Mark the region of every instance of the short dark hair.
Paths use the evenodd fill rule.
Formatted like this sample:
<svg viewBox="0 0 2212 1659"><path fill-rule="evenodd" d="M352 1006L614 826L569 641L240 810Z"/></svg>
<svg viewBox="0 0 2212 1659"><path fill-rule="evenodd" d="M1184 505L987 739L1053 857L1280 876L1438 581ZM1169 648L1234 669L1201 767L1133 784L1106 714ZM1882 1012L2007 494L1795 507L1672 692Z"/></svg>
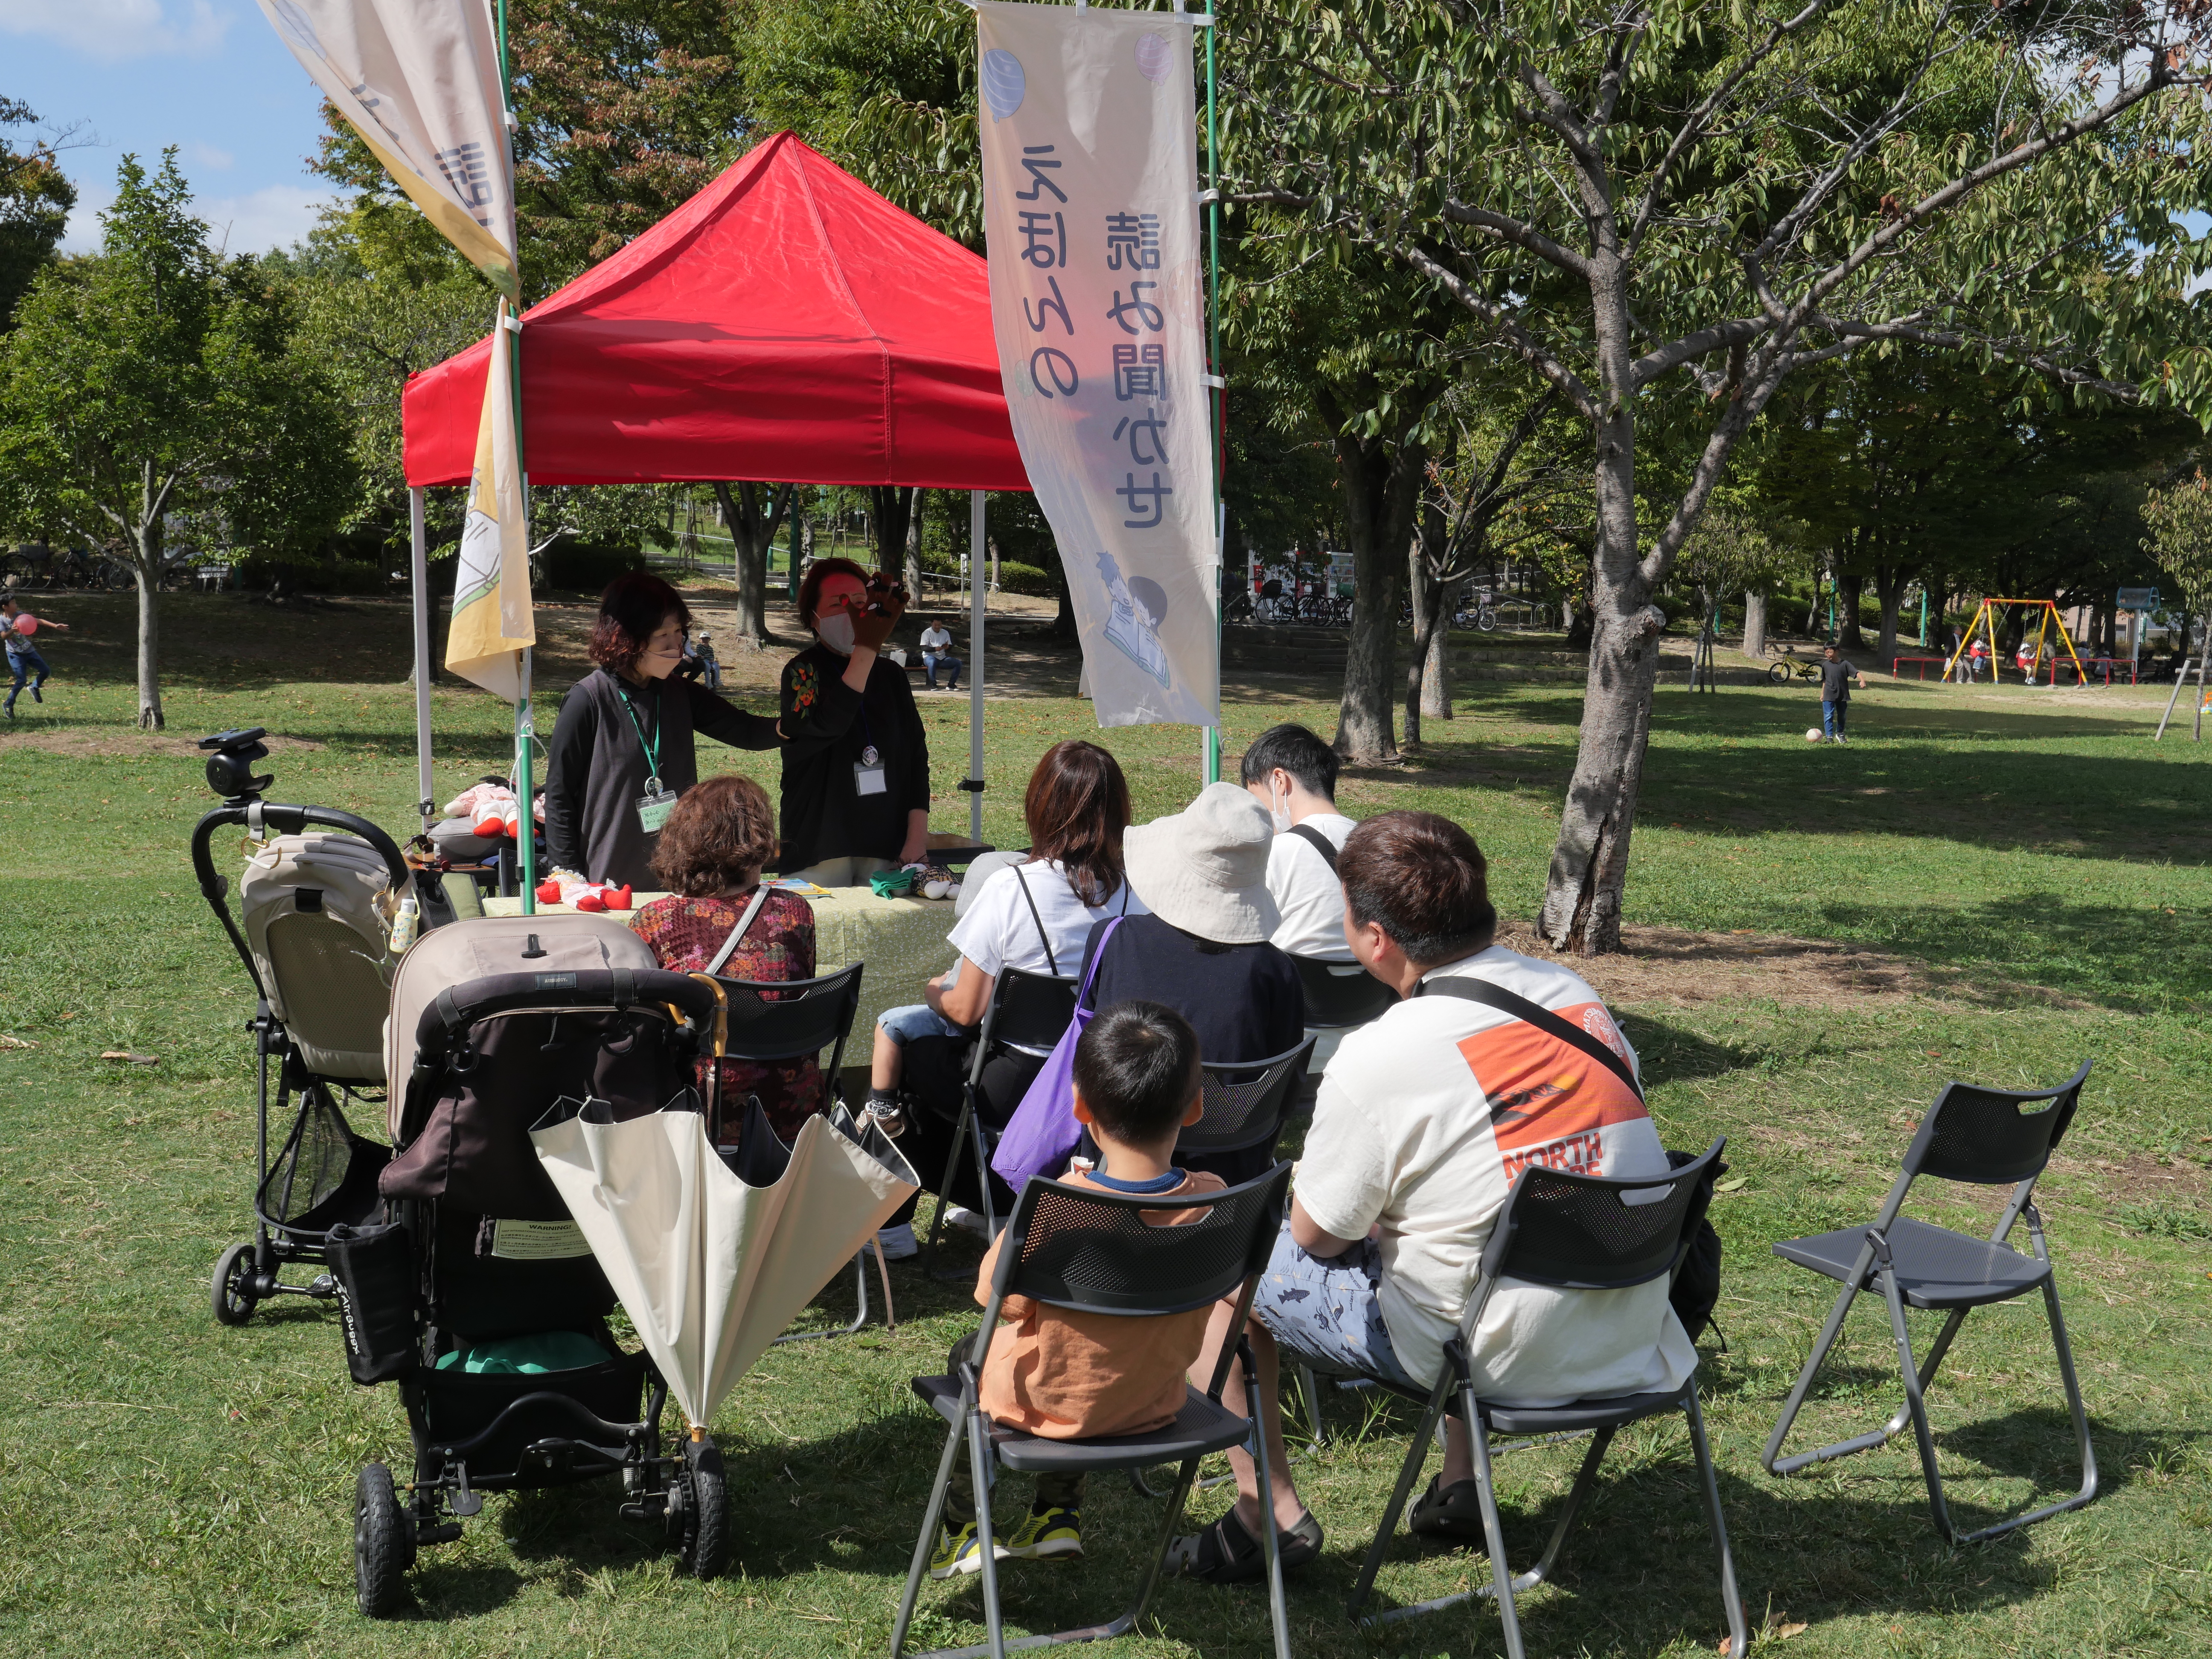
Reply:
<svg viewBox="0 0 2212 1659"><path fill-rule="evenodd" d="M678 591L661 578L647 572L632 571L616 578L601 593L599 615L588 641L588 655L596 665L618 674L635 664L664 618L673 613L687 633L694 619Z"/></svg>
<svg viewBox="0 0 2212 1659"><path fill-rule="evenodd" d="M1247 787L1261 782L1273 769L1284 769L1307 792L1332 800L1340 761L1332 748L1310 730L1292 722L1270 727L1254 740L1243 755L1240 768L1240 781Z"/></svg>
<svg viewBox="0 0 2212 1659"><path fill-rule="evenodd" d="M1339 854L1337 869L1354 923L1376 923L1412 963L1425 968L1459 960L1489 947L1496 935L1498 916L1486 891L1486 863L1473 837L1463 828L1438 814L1401 809L1371 817L1355 827Z"/></svg>
<svg viewBox="0 0 2212 1659"><path fill-rule="evenodd" d="M822 588L830 575L842 574L852 577L866 587L872 580L871 573L853 560L834 556L817 559L811 563L802 579L796 602L799 621L811 629L815 622Z"/></svg>
<svg viewBox="0 0 2212 1659"><path fill-rule="evenodd" d="M652 869L674 892L690 896L708 896L734 890L741 881L757 877L779 848L775 809L762 785L738 775L721 775L702 781L682 794L659 836L651 858Z"/></svg>
<svg viewBox="0 0 2212 1659"><path fill-rule="evenodd" d="M1139 1145L1158 1141L1176 1128L1201 1088L1198 1038L1190 1024L1175 1010L1156 1002L1132 999L1109 1006L1092 1018L1078 1042L1073 1061L1074 1082L1099 1129L1113 1140Z"/></svg>

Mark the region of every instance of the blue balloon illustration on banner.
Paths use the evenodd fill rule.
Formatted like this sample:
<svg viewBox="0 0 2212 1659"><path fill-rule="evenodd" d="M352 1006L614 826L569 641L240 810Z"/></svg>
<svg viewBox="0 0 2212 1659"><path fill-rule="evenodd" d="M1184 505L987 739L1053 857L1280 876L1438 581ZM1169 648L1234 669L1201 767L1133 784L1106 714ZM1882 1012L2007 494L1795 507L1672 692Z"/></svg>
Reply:
<svg viewBox="0 0 2212 1659"><path fill-rule="evenodd" d="M982 94L996 120L1002 120L1018 112L1025 94L1025 74L1020 60L1010 52L995 47L984 54L981 76Z"/></svg>

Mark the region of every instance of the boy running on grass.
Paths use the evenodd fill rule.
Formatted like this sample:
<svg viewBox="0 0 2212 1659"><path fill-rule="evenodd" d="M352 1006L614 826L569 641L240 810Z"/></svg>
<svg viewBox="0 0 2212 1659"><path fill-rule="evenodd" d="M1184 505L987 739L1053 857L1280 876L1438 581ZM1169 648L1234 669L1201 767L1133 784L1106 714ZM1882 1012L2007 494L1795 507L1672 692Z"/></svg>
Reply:
<svg viewBox="0 0 2212 1659"><path fill-rule="evenodd" d="M69 632L67 624L27 615L12 593L0 599L0 642L4 642L7 665L12 682L4 702L5 718L14 719L16 701L28 679L34 702L43 702L42 689L51 673L50 666L31 640L38 626Z"/></svg>
<svg viewBox="0 0 2212 1659"><path fill-rule="evenodd" d="M1148 1431L1171 1423L1185 1402L1187 1372L1204 1347L1209 1309L1146 1319L1046 1308L1026 1297L1009 1296L1001 1305L1002 1328L993 1336L980 1380L980 1405L994 1421L1044 1438L1073 1439ZM1075 1118L1088 1127L1102 1154L1098 1168L1066 1175L1067 1185L1165 1198L1220 1191L1225 1184L1216 1176L1173 1167L1179 1129L1199 1121L1202 1109L1199 1046L1194 1030L1180 1014L1158 1003L1132 1000L1110 1006L1095 1016L1078 1043L1073 1065ZM1079 1557L1083 1474L1039 1475L1033 1505L1010 1541L994 1536L994 1559ZM930 1575L937 1579L979 1571L981 1565L971 1472L965 1458L956 1460ZM1003 1232L980 1264L975 1297L987 1305ZM1175 1225L1196 1218L1195 1211L1145 1211L1150 1225ZM981 1333L955 1346L948 1368L956 1374Z"/></svg>

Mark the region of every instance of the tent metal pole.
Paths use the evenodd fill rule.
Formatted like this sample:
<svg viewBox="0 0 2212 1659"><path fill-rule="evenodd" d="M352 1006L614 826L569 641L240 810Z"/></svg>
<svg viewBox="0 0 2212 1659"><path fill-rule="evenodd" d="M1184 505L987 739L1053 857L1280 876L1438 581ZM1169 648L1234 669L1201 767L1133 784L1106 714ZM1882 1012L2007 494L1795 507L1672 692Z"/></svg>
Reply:
<svg viewBox="0 0 2212 1659"><path fill-rule="evenodd" d="M1212 607L1216 634L1216 723L1203 729L1202 781L1209 785L1221 779L1220 670L1224 600L1225 503L1223 498L1223 459L1225 440L1225 386L1222 378L1219 320L1218 264L1220 210L1216 86L1215 27L1204 28L1207 160L1206 184L1208 362L1214 517Z"/></svg>
<svg viewBox="0 0 2212 1659"><path fill-rule="evenodd" d="M982 795L984 772L984 685L986 611L983 567L986 542L985 492L970 491L971 549L969 562L971 640L969 647L970 708L969 757L969 777L963 782L969 799L970 845L981 845L982 832Z"/></svg>
<svg viewBox="0 0 2212 1659"><path fill-rule="evenodd" d="M425 520L425 491L421 486L410 489L410 576L414 648L418 796L417 809L423 833L428 833L435 808L432 768L430 678L433 671Z"/></svg>

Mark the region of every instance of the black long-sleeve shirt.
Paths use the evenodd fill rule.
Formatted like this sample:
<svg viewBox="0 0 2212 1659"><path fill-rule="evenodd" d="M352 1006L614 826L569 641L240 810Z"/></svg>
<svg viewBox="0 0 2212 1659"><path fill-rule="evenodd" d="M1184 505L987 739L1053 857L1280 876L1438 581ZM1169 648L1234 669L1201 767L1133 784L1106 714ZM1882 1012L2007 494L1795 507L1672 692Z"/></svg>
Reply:
<svg viewBox="0 0 2212 1659"><path fill-rule="evenodd" d="M693 735L698 732L731 746L758 750L779 746L775 720L743 711L694 682L671 678L635 686L600 668L571 688L561 708L550 749L545 793L545 826L549 856L555 866L576 871L587 878L653 888L650 860L658 836L641 829L635 807L653 774L646 744L656 745L662 787L681 795L698 781Z"/></svg>
<svg viewBox="0 0 2212 1659"><path fill-rule="evenodd" d="M849 660L818 644L793 657L783 670L781 705L785 734L781 811L784 869L795 871L837 856L896 859L903 848L909 811L929 810L930 787L927 736L903 668L878 655L860 694L842 681ZM872 744L886 773L884 793L863 796L857 793L854 768Z"/></svg>

